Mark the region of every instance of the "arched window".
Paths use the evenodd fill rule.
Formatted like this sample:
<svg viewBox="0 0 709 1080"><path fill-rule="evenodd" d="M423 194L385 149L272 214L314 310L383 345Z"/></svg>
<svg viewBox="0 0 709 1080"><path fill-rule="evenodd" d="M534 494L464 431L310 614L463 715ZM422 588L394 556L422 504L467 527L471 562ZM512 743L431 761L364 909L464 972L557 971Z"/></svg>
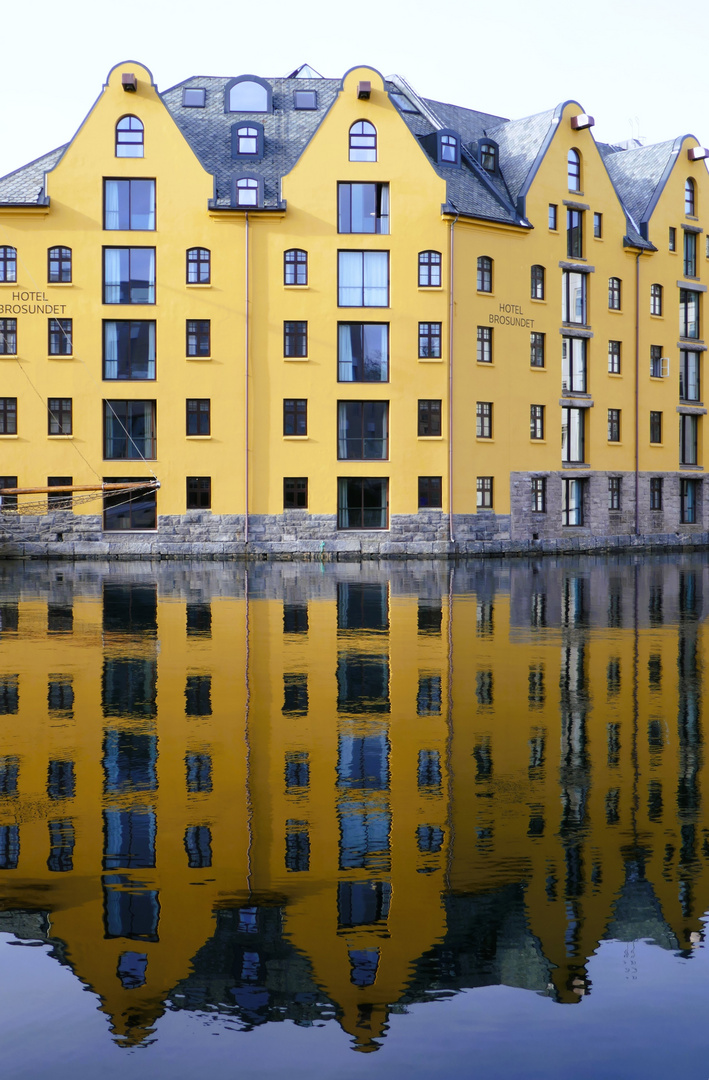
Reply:
<svg viewBox="0 0 709 1080"><path fill-rule="evenodd" d="M209 284L211 279L211 255L209 250L201 247L196 247L187 250L186 257L186 282L189 284Z"/></svg>
<svg viewBox="0 0 709 1080"><path fill-rule="evenodd" d="M136 158L144 156L144 125L136 116L128 115L121 118L116 125L115 148L115 157Z"/></svg>
<svg viewBox="0 0 709 1080"><path fill-rule="evenodd" d="M695 216L696 210L695 187L694 181L690 178L687 178L685 185L685 215L691 216Z"/></svg>
<svg viewBox="0 0 709 1080"><path fill-rule="evenodd" d="M53 247L48 250L48 283L68 283L72 281L72 252L70 248L66 247Z"/></svg>
<svg viewBox="0 0 709 1080"><path fill-rule="evenodd" d="M301 249L289 249L284 252L284 285L307 285L308 281L308 256L306 251Z"/></svg>
<svg viewBox="0 0 709 1080"><path fill-rule="evenodd" d="M533 299L543 300L545 296L545 268L540 265L533 265L531 268L531 285L530 294Z"/></svg>
<svg viewBox="0 0 709 1080"><path fill-rule="evenodd" d="M493 143L484 141L480 143L480 163L483 169L489 172L495 172L497 169L497 146Z"/></svg>
<svg viewBox="0 0 709 1080"><path fill-rule="evenodd" d="M651 307L651 314L653 315L662 316L663 298L663 290L661 284L652 284L650 293Z"/></svg>
<svg viewBox="0 0 709 1080"><path fill-rule="evenodd" d="M568 190L574 192L580 192L581 188L581 158L579 152L574 149L568 151L567 162L567 168Z"/></svg>
<svg viewBox="0 0 709 1080"><path fill-rule="evenodd" d="M271 87L265 82L252 77L236 79L227 90L228 112L271 112Z"/></svg>
<svg viewBox="0 0 709 1080"><path fill-rule="evenodd" d="M608 306L610 310L621 310L621 280L616 277L610 277L608 285Z"/></svg>
<svg viewBox="0 0 709 1080"><path fill-rule="evenodd" d="M420 287L440 287L441 283L441 253L434 250L427 250L419 253L418 262L418 283Z"/></svg>
<svg viewBox="0 0 709 1080"><path fill-rule="evenodd" d="M372 162L377 160L377 135L376 128L370 123L366 121L358 121L352 125L349 131L349 161L363 161Z"/></svg>
<svg viewBox="0 0 709 1080"><path fill-rule="evenodd" d="M441 134L439 145L439 162L443 164L459 164L459 141L456 135L450 134Z"/></svg>
<svg viewBox="0 0 709 1080"><path fill-rule="evenodd" d="M242 178L236 181L235 190L235 201L237 207L256 207L259 203L259 181L254 178Z"/></svg>
<svg viewBox="0 0 709 1080"><path fill-rule="evenodd" d="M487 257L479 257L477 261L477 290L481 292L492 292L492 270L493 262L491 258Z"/></svg>
<svg viewBox="0 0 709 1080"><path fill-rule="evenodd" d="M0 246L0 282L17 282L17 253L15 247L5 246Z"/></svg>

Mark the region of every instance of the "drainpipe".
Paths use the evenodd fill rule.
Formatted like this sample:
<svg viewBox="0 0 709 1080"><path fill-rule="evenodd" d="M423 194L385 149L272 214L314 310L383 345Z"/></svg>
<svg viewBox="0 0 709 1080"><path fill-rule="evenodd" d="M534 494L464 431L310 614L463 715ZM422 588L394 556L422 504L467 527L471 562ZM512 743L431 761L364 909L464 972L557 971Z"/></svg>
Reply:
<svg viewBox="0 0 709 1080"><path fill-rule="evenodd" d="M244 539L245 545L248 544L249 534L249 362L250 340L249 283L249 215L247 210L245 216L245 360L244 365L245 389L244 402L245 416L244 420L245 425L244 466L245 474L245 510Z"/></svg>
<svg viewBox="0 0 709 1080"><path fill-rule="evenodd" d="M448 468L449 538L450 543L454 544L453 505L453 343L454 297L454 227L458 220L460 214L456 212L455 217L450 223L449 256L449 367L448 408L449 441Z"/></svg>
<svg viewBox="0 0 709 1080"><path fill-rule="evenodd" d="M639 250L636 256L635 279L636 306L635 317L635 464L634 484L635 488L635 508L634 531L635 535L639 535L639 385L640 371L639 340L639 306L640 300L639 277L639 262L643 252Z"/></svg>

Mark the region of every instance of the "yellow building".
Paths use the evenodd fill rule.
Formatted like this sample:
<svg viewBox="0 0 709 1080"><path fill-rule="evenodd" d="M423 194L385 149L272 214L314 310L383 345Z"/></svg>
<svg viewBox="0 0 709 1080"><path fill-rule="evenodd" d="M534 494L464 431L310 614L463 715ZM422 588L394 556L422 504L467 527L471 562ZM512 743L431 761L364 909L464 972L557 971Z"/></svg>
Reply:
<svg viewBox="0 0 709 1080"><path fill-rule="evenodd" d="M73 141L0 180L0 415L5 553L108 554L431 554L548 546L597 546L599 538L663 537L664 544L704 536L709 512L704 496L703 313L708 250L701 225L709 197L705 152L691 135L655 146L597 144L591 117L573 100L526 119L512 120L421 98L403 79L360 66L332 81L305 67L282 79L193 77L160 94L148 69L133 61L116 65ZM15 488L94 487L93 494L48 493L29 522L14 519ZM137 492L101 492L105 482L146 482Z"/></svg>

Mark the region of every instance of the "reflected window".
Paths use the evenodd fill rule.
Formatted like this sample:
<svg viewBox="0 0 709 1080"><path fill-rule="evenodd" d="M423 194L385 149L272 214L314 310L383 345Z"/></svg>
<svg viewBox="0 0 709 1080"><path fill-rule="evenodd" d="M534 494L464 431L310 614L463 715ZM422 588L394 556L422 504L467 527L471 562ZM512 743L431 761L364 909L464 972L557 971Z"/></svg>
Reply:
<svg viewBox="0 0 709 1080"><path fill-rule="evenodd" d="M545 701L544 667L540 664L530 666L528 676L528 703L531 708L539 708L543 706Z"/></svg>
<svg viewBox="0 0 709 1080"><path fill-rule="evenodd" d="M418 634L423 635L440 635L442 626L442 606L440 601L430 599L419 599L418 603L417 618L417 624Z"/></svg>
<svg viewBox="0 0 709 1080"><path fill-rule="evenodd" d="M188 859L188 865L189 869L198 868L207 868L212 866L211 829L205 825L190 826L185 830L184 844Z"/></svg>
<svg viewBox="0 0 709 1080"><path fill-rule="evenodd" d="M0 633L5 633L11 631L17 631L19 622L19 607L17 602L5 602L0 604ZM7 485L5 482L7 478L0 477L0 486L13 486L17 486L16 478L12 478L15 482L11 485ZM14 497L10 496L8 497L0 497L0 503L4 503L6 499L11 499Z"/></svg>
<svg viewBox="0 0 709 1080"><path fill-rule="evenodd" d="M117 970L117 976L124 989L137 989L145 984L147 967L147 954L132 952L124 952L119 958Z"/></svg>
<svg viewBox="0 0 709 1080"><path fill-rule="evenodd" d="M104 810L104 851L103 870L154 868L155 864L156 818L154 811L139 809L127 810Z"/></svg>
<svg viewBox="0 0 709 1080"><path fill-rule="evenodd" d="M54 604L49 603L47 607L47 627L48 633L73 633L73 609L71 605Z"/></svg>
<svg viewBox="0 0 709 1080"><path fill-rule="evenodd" d="M389 659L387 655L373 655L357 653L341 652L338 657L337 675L338 693L337 711L359 714L374 713L390 713L389 689Z"/></svg>
<svg viewBox="0 0 709 1080"><path fill-rule="evenodd" d="M111 875L104 878L104 914L105 936L109 938L121 937L136 940L157 941L160 910L157 890L149 890L141 888L127 877L120 875Z"/></svg>
<svg viewBox="0 0 709 1080"><path fill-rule="evenodd" d="M186 603L186 633L187 637L198 637L211 638L212 615L210 603Z"/></svg>
<svg viewBox="0 0 709 1080"><path fill-rule="evenodd" d="M442 692L441 677L437 675L420 675L418 680L417 703L417 716L441 715L442 699Z"/></svg>
<svg viewBox="0 0 709 1080"><path fill-rule="evenodd" d="M419 825L416 830L417 844L419 852L423 854L438 854L442 849L444 838L444 830L437 826L427 825Z"/></svg>
<svg viewBox="0 0 709 1080"><path fill-rule="evenodd" d="M540 769L543 767L545 758L545 734L538 734L533 736L529 741L529 747L530 755L528 768L530 772L536 769Z"/></svg>
<svg viewBox="0 0 709 1080"><path fill-rule="evenodd" d="M348 954L351 967L351 981L354 985L362 988L371 986L375 983L379 962L379 949L370 949L350 950Z"/></svg>
<svg viewBox="0 0 709 1080"><path fill-rule="evenodd" d="M18 866L20 850L20 840L19 827L16 823L12 825L0 825L0 870L16 869Z"/></svg>
<svg viewBox="0 0 709 1080"><path fill-rule="evenodd" d="M19 709L19 688L17 675L5 675L0 677L0 715L14 715L18 713Z"/></svg>
<svg viewBox="0 0 709 1080"><path fill-rule="evenodd" d="M386 585L354 582L339 582L337 586L337 622L338 630L389 631L388 590Z"/></svg>
<svg viewBox="0 0 709 1080"><path fill-rule="evenodd" d="M282 712L289 715L306 715L308 711L308 698L307 673L284 673L284 702Z"/></svg>
<svg viewBox="0 0 709 1080"><path fill-rule="evenodd" d="M16 797L18 793L19 762L19 758L15 755L0 756L0 798Z"/></svg>
<svg viewBox="0 0 709 1080"><path fill-rule="evenodd" d="M433 791L440 789L442 780L440 751L435 750L421 749L418 755L418 785L419 789Z"/></svg>
<svg viewBox="0 0 709 1080"><path fill-rule="evenodd" d="M122 584L104 583L103 588L103 633L118 633L155 636L157 631L157 585Z"/></svg>
<svg viewBox="0 0 709 1080"><path fill-rule="evenodd" d="M202 793L206 794L212 792L212 760L210 754L203 752L187 753L185 757L186 779L186 789L188 793Z"/></svg>
<svg viewBox="0 0 709 1080"><path fill-rule="evenodd" d="M475 744L472 755L476 766L476 774L475 778L476 782L487 781L493 776L493 760L491 746L489 737L486 736L479 739Z"/></svg>
<svg viewBox="0 0 709 1080"><path fill-rule="evenodd" d="M339 869L369 869L387 873L390 868L390 841L391 813L386 809L357 801L341 806L339 810L340 838L340 848Z"/></svg>
<svg viewBox="0 0 709 1080"><path fill-rule="evenodd" d="M211 675L192 675L186 677L185 694L185 714L189 717L212 716L211 695Z"/></svg>
<svg viewBox="0 0 709 1080"><path fill-rule="evenodd" d="M615 767L619 764L620 748L620 725L617 723L609 723L607 726L607 763L609 767Z"/></svg>
<svg viewBox="0 0 709 1080"><path fill-rule="evenodd" d="M103 748L104 786L105 794L114 794L144 791L144 792L157 790L157 736L146 733L108 729L105 734Z"/></svg>
<svg viewBox="0 0 709 1080"><path fill-rule="evenodd" d="M286 791L290 792L294 789L308 789L310 780L309 754L305 751L286 752L284 773Z"/></svg>
<svg viewBox="0 0 709 1080"><path fill-rule="evenodd" d="M47 794L50 799L55 801L73 798L75 794L75 770L73 761L50 760L48 767Z"/></svg>
<svg viewBox="0 0 709 1080"><path fill-rule="evenodd" d="M157 713L157 661L135 658L109 658L104 661L102 685L102 704L104 717L130 717L135 716L154 718Z"/></svg>
<svg viewBox="0 0 709 1080"><path fill-rule="evenodd" d="M376 735L363 736L340 736L338 750L337 782L339 787L359 788L371 790L387 790L389 783L389 744L386 734L382 732Z"/></svg>
<svg viewBox="0 0 709 1080"><path fill-rule="evenodd" d="M283 633L308 633L308 608L307 603L290 603L284 602L283 607Z"/></svg>
<svg viewBox="0 0 709 1080"><path fill-rule="evenodd" d="M338 925L341 929L372 925L384 921L388 918L391 901L391 884L387 882L361 881L347 881L338 883Z"/></svg>
<svg viewBox="0 0 709 1080"><path fill-rule="evenodd" d="M478 705L485 706L491 706L493 703L493 675L492 671L478 671L476 675L476 698Z"/></svg>
<svg viewBox="0 0 709 1080"><path fill-rule="evenodd" d="M289 819L286 823L286 834L285 867L288 872L304 872L310 869L310 843L308 827L306 822Z"/></svg>

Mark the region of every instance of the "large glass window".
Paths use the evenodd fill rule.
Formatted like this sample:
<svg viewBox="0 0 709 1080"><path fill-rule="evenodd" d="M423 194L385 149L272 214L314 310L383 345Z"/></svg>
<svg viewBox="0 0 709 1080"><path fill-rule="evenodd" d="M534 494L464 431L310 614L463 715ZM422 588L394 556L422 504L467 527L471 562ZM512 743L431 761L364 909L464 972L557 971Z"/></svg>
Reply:
<svg viewBox="0 0 709 1080"><path fill-rule="evenodd" d="M584 211L576 209L567 209L567 253L568 257L580 258L583 257L583 219Z"/></svg>
<svg viewBox="0 0 709 1080"><path fill-rule="evenodd" d="M696 255L697 249L697 236L694 232L685 231L683 245L683 268L684 276L689 277L697 277Z"/></svg>
<svg viewBox="0 0 709 1080"><path fill-rule="evenodd" d="M692 290L680 289L680 325L679 332L681 337L694 338L700 338L700 314L699 310L700 294Z"/></svg>
<svg viewBox="0 0 709 1080"><path fill-rule="evenodd" d="M389 324L367 323L340 323L338 327L338 382L387 382L388 378Z"/></svg>
<svg viewBox="0 0 709 1080"><path fill-rule="evenodd" d="M342 307L386 307L389 303L389 253L385 251L338 251L338 305Z"/></svg>
<svg viewBox="0 0 709 1080"><path fill-rule="evenodd" d="M104 184L104 229L109 230L155 230L155 179L105 179Z"/></svg>
<svg viewBox="0 0 709 1080"><path fill-rule="evenodd" d="M48 283L68 283L72 281L72 252L70 248L61 246L48 249Z"/></svg>
<svg viewBox="0 0 709 1080"><path fill-rule="evenodd" d="M585 409L562 407L562 461L566 463L582 463L585 459Z"/></svg>
<svg viewBox="0 0 709 1080"><path fill-rule="evenodd" d="M242 79L230 87L228 101L228 108L230 112L265 112L270 111L270 96L268 86L260 81Z"/></svg>
<svg viewBox="0 0 709 1080"><path fill-rule="evenodd" d="M569 271L562 271L562 322L586 325L587 291L586 274Z"/></svg>
<svg viewBox="0 0 709 1080"><path fill-rule="evenodd" d="M694 415L689 415L681 414L679 418L680 424L680 464L685 465L696 465L698 462L698 417Z"/></svg>
<svg viewBox="0 0 709 1080"><path fill-rule="evenodd" d="M116 125L115 137L115 156L123 158L142 158L144 154L144 125L136 116L128 115L121 118Z"/></svg>
<svg viewBox="0 0 709 1080"><path fill-rule="evenodd" d="M156 402L152 400L104 400L104 458L108 460L127 460L154 459L156 455Z"/></svg>
<svg viewBox="0 0 709 1080"><path fill-rule="evenodd" d="M153 380L156 376L156 351L155 322L144 320L119 320L115 321L104 321L103 362L103 379L108 380Z"/></svg>
<svg viewBox="0 0 709 1080"><path fill-rule="evenodd" d="M387 529L388 507L388 478L348 478L338 478L338 529Z"/></svg>
<svg viewBox="0 0 709 1080"><path fill-rule="evenodd" d="M697 504L698 480L682 478L680 482L680 523L693 524L697 523Z"/></svg>
<svg viewBox="0 0 709 1080"><path fill-rule="evenodd" d="M385 183L338 183L338 233L389 234L389 185Z"/></svg>
<svg viewBox="0 0 709 1080"><path fill-rule="evenodd" d="M373 162L377 160L377 135L376 128L370 123L366 121L358 121L352 125L349 131L349 161L360 161Z"/></svg>
<svg viewBox="0 0 709 1080"><path fill-rule="evenodd" d="M116 248L104 248L104 304L155 304L155 248L118 247Z"/></svg>
<svg viewBox="0 0 709 1080"><path fill-rule="evenodd" d="M157 525L156 502L156 491L152 489L137 489L132 491L121 491L107 492L104 496L104 513L103 528L108 531L117 531L155 529ZM105 483L138 483L144 480L144 477L103 477Z"/></svg>
<svg viewBox="0 0 709 1080"><path fill-rule="evenodd" d="M701 354L690 350L680 350L679 395L681 399L689 401L699 401L701 397L700 388L700 370Z"/></svg>
<svg viewBox="0 0 709 1080"><path fill-rule="evenodd" d="M388 456L388 419L389 403L378 401L339 401L338 406L338 460L364 460L375 459L386 460Z"/></svg>
<svg viewBox="0 0 709 1080"><path fill-rule="evenodd" d="M584 522L584 501L583 497L585 484L583 480L563 478L562 483L562 526L582 526Z"/></svg>
<svg viewBox="0 0 709 1080"><path fill-rule="evenodd" d="M418 283L420 287L440 287L441 283L441 253L433 250L419 252L418 263Z"/></svg>
<svg viewBox="0 0 709 1080"><path fill-rule="evenodd" d="M585 393L587 388L587 343L585 338L562 337L562 392L579 393Z"/></svg>

